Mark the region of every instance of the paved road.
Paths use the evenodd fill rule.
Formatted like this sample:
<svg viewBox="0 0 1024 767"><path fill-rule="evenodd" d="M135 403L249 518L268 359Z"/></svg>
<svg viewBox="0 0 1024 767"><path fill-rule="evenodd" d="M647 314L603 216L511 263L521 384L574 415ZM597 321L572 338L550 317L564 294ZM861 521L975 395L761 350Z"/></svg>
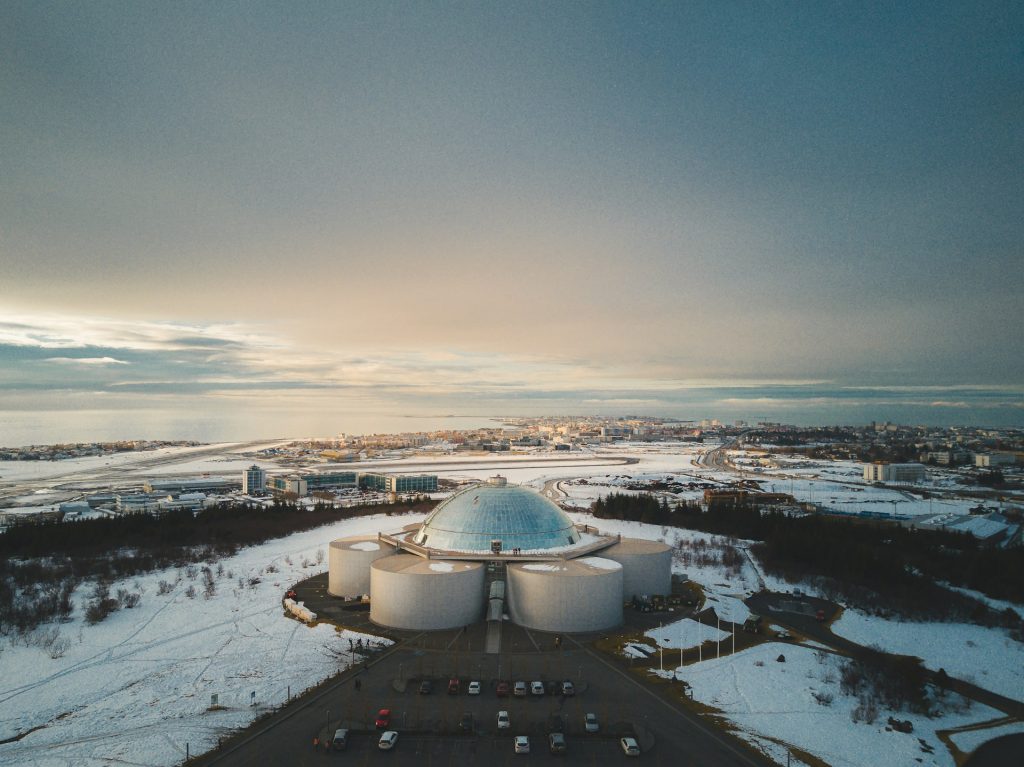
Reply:
<svg viewBox="0 0 1024 767"><path fill-rule="evenodd" d="M624 733L634 733L642 743L644 763L669 767L749 767L773 764L733 739L582 644L568 640L556 651L548 635L526 632L537 650L492 656L461 650L457 635L447 649L427 650L413 640L383 655L369 669L357 674L349 673L317 692L306 695L236 742L197 760L196 764L239 767L261 765L319 765L329 758L341 758L347 763L421 765L522 764L524 759L544 761L554 758L545 751L551 716L561 716L569 750L560 760L594 765L619 764L624 757L616 739ZM555 683L569 677L577 684L578 694L567 699L557 695L497 698L494 690L499 677ZM400 738L394 752L378 752L372 721L379 707L389 707ZM339 725L352 729L351 743L345 754L313 753L312 737L330 732ZM447 679L456 673L462 679L480 678L484 691L478 696L444 694ZM512 737L526 733L533 743L530 757L513 754ZM583 730L583 715L596 712L602 724L602 734L588 735ZM508 732L496 730L496 711L509 710L513 728ZM464 713L473 714L474 733L460 735L457 724ZM436 684L432 695L417 694L419 678L431 678ZM429 646L445 648L445 631L426 635Z"/></svg>

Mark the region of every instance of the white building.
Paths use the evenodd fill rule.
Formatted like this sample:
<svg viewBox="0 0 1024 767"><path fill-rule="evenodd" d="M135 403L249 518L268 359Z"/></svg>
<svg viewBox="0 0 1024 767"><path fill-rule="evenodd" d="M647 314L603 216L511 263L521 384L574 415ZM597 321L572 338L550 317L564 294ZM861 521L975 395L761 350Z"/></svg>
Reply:
<svg viewBox="0 0 1024 767"><path fill-rule="evenodd" d="M266 472L257 465L254 464L243 472L242 483L242 493L250 495L264 492L266 484Z"/></svg>
<svg viewBox="0 0 1024 767"><path fill-rule="evenodd" d="M339 597L370 593L370 621L384 626L421 631L461 627L488 616L488 633L498 632L506 610L513 622L536 630L556 632L592 632L621 625L624 602L636 595L671 594L672 549L664 543L602 535L592 528L579 528L558 506L531 489L509 485L499 476L459 491L437 506L422 524L411 525L396 533L338 539L330 544L328 593Z"/></svg>
<svg viewBox="0 0 1024 767"><path fill-rule="evenodd" d="M865 464L863 468L863 476L865 481L875 483L917 483L922 482L926 479L925 466L919 463L907 463L901 464L876 462L871 464Z"/></svg>

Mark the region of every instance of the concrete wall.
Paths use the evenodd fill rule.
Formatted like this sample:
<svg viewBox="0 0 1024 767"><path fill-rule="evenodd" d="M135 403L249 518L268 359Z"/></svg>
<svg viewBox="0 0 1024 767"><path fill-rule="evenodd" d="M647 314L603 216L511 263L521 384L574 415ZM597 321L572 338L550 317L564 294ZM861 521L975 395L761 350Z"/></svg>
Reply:
<svg viewBox="0 0 1024 767"><path fill-rule="evenodd" d="M579 560L539 564L515 564L508 567L508 601L510 618L516 623L534 629L553 632L586 632L603 630L621 625L623 617L623 571L620 564L598 557L585 557ZM587 563L599 561L600 567Z"/></svg>
<svg viewBox="0 0 1024 767"><path fill-rule="evenodd" d="M376 559L395 553L394 547L384 543L379 543L376 535L348 537L334 540L329 544L329 571L328 594L335 596L348 597L370 593L370 566Z"/></svg>
<svg viewBox="0 0 1024 767"><path fill-rule="evenodd" d="M447 562L440 560L427 560L411 554L402 553L376 560L370 567L371 595L370 620L377 624L394 628L416 630L440 630L468 625L482 619L485 605L485 566L478 562Z"/></svg>
<svg viewBox="0 0 1024 767"><path fill-rule="evenodd" d="M636 596L670 595L671 591L671 580L672 548L661 542L636 539L622 539L621 542L601 551L600 556L620 563L623 568L623 598L627 601Z"/></svg>

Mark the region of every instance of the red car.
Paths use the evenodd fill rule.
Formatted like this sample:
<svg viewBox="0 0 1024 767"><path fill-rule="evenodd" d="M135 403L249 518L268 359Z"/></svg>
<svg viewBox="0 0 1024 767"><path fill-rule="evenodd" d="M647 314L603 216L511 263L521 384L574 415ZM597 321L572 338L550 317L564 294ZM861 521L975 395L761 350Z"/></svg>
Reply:
<svg viewBox="0 0 1024 767"><path fill-rule="evenodd" d="M391 709L383 708L378 711L374 726L378 729L386 729L389 727L391 720Z"/></svg>
<svg viewBox="0 0 1024 767"><path fill-rule="evenodd" d="M497 685L496 691L497 697L508 697L510 690L508 681L499 681Z"/></svg>
<svg viewBox="0 0 1024 767"><path fill-rule="evenodd" d="M456 678L454 678L449 680L448 687L448 693L454 695L459 693L460 689L460 681Z"/></svg>

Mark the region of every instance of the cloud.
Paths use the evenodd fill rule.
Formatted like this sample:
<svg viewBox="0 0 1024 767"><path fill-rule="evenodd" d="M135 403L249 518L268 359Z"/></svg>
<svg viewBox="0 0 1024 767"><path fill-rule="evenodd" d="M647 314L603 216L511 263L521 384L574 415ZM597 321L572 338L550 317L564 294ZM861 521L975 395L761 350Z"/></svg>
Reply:
<svg viewBox="0 0 1024 767"><path fill-rule="evenodd" d="M127 365L131 363L108 356L102 357L53 357L47 358L43 361L62 364L99 365L109 365L113 364L120 365Z"/></svg>

